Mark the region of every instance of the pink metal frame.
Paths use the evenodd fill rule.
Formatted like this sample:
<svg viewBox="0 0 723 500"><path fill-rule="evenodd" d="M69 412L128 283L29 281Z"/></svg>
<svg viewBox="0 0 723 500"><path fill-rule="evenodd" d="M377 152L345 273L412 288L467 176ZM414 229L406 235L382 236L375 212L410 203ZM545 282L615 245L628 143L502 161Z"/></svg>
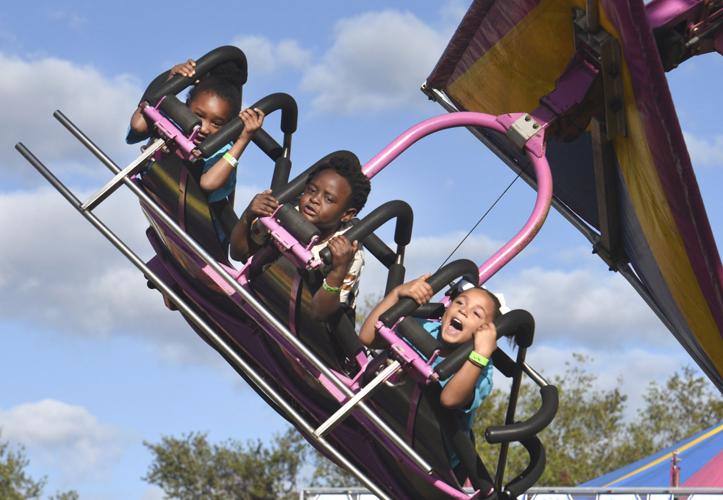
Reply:
<svg viewBox="0 0 723 500"><path fill-rule="evenodd" d="M522 230L483 264L479 267L479 279L480 285L485 282L528 245L540 229L548 213L552 197L552 178L548 163L544 154L544 128L541 123L540 132L532 137L525 150L534 167L538 186L536 201L531 215ZM444 129L463 126L471 126L487 128L504 134L511 128L512 124L521 114L495 116L481 113L467 112L457 112L428 119L412 127L398 137L364 166L362 171L370 178L375 176L404 151L420 139L430 134Z"/></svg>
<svg viewBox="0 0 723 500"><path fill-rule="evenodd" d="M198 128L191 133L190 137L186 137L178 128L155 107L147 105L141 110L144 116L149 118L163 138L174 142L183 154L181 156L185 159L196 159L194 151L196 146L193 140L197 134Z"/></svg>
<svg viewBox="0 0 723 500"><path fill-rule="evenodd" d="M540 130L525 144L525 150L535 170L538 186L538 195L531 215L522 230L479 268L479 282L483 283L498 271L527 245L539 230L548 213L552 194L552 181L548 163L544 154L544 130L546 123L538 119ZM364 174L372 178L415 142L430 134L444 129L462 126L471 126L487 128L505 134L522 114L502 115L498 117L480 113L460 112L431 118L416 125L402 134L363 167ZM268 229L278 247L298 265L317 267L320 263L311 255L310 248L315 241L304 247L272 216L259 219ZM399 338L393 330L377 324L380 335L386 340L406 367L412 367L412 373L426 383L437 379L429 361L425 361L409 344ZM143 111L161 129L167 126L169 136L185 154L191 155L195 145L155 108L148 106ZM433 475L423 475L424 479L452 498L463 499L477 498L480 494L479 490L469 495L453 487ZM334 398L343 404L348 398L324 376L307 363L303 363L308 372L316 378ZM207 265L203 270L232 298L238 299L232 288ZM334 375L345 385L355 391L359 390L358 377L353 380L339 373ZM233 276L239 283L246 285L248 264L239 272L234 272ZM291 353L284 339L271 328L263 328ZM256 313L241 301L240 305L248 315L254 317ZM365 357L360 360L364 370L369 359ZM410 459L402 454L403 460L414 466Z"/></svg>
<svg viewBox="0 0 723 500"><path fill-rule="evenodd" d="M295 265L309 269L315 269L321 266L321 261L315 258L310 250L318 241L318 237L314 236L307 246L305 247L278 222L274 216L281 208L280 206L272 216L259 218L259 222L266 227L278 249L288 257Z"/></svg>

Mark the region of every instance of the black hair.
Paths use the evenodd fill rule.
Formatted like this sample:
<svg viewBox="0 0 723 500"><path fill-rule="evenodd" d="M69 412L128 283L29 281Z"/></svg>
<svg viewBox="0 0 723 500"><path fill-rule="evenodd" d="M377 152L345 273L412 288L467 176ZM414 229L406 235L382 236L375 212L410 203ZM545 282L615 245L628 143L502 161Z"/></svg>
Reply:
<svg viewBox="0 0 723 500"><path fill-rule="evenodd" d="M501 314L501 303L498 297L493 293L489 290L481 286L470 286L466 288L460 286L456 286L449 291L448 294L452 300L453 300L466 291L475 288L484 291L490 298L493 302L495 309L492 318L493 321L497 319Z"/></svg>
<svg viewBox="0 0 723 500"><path fill-rule="evenodd" d="M317 175L324 170L331 169L347 180L351 188L351 194L348 204L348 208L353 208L360 212L364 206L366 202L371 189L370 180L362 171L360 162L355 156L347 154L341 155L336 155L332 154L309 175L306 182L307 184Z"/></svg>
<svg viewBox="0 0 723 500"><path fill-rule="evenodd" d="M241 110L242 94L242 86L246 80L246 75L236 63L232 62L227 62L217 66L208 73L202 76L197 84L191 88L186 99L187 104L201 94L207 92L217 96L228 102L231 108L229 119L238 115Z"/></svg>
<svg viewBox="0 0 723 500"><path fill-rule="evenodd" d="M478 287L485 292L486 292L493 302L494 303L495 309L493 316L493 321L497 319L501 314L501 303L498 297L493 293L487 289L483 287Z"/></svg>

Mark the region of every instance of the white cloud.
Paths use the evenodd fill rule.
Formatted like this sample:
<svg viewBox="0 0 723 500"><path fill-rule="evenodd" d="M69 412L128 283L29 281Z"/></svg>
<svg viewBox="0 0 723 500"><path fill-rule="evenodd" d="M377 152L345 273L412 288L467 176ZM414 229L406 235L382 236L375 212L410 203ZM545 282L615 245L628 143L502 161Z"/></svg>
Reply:
<svg viewBox="0 0 723 500"><path fill-rule="evenodd" d="M265 37L259 36L237 36L232 43L243 50L247 57L250 75L261 74L269 74L286 67L301 68L307 66L311 58L311 52L300 45L295 39L283 39L278 42L274 42Z"/></svg>
<svg viewBox="0 0 723 500"><path fill-rule="evenodd" d="M723 166L723 135L718 135L711 138L700 137L684 130L683 135L694 166Z"/></svg>
<svg viewBox="0 0 723 500"><path fill-rule="evenodd" d="M627 282L618 275L591 271L586 269L552 270L536 267L526 269L512 276L502 276L495 281L496 286L505 294L510 307L527 309L535 316L538 340L564 340L572 345L578 345L609 349L611 345L639 345L648 341L655 345L673 345L673 338Z"/></svg>
<svg viewBox="0 0 723 500"><path fill-rule="evenodd" d="M14 143L23 142L42 160L67 172L103 174L108 172L51 116L56 109L61 110L111 156L128 156L129 149L124 143L129 118L141 93L139 84L126 74L108 78L90 66L80 66L65 60L54 58L27 60L0 53L0 65L4 68L0 81L0 100L3 104L4 121L6 125L0 128L0 160L5 178L10 175L27 182L40 183L40 178L13 149Z"/></svg>
<svg viewBox="0 0 723 500"><path fill-rule="evenodd" d="M488 284L491 290L504 296L508 307L527 309L536 319L537 342L564 341L571 345L597 350L609 349L614 345L640 346L645 343L666 349L675 345L675 341L655 315L621 276L603 271L596 271L581 267L578 262L567 262L564 270L530 267L515 271L508 270L495 276ZM461 238L461 232L439 236L415 238L406 253L407 279L412 279L426 272L434 272ZM469 258L480 265L503 244L481 235L470 237L452 258ZM365 296L380 296L386 282L386 269L367 253L367 264L361 282L360 293L363 301ZM579 254L579 248L559 252L568 256L562 260L568 261L570 255Z"/></svg>
<svg viewBox="0 0 723 500"><path fill-rule="evenodd" d="M303 77L301 88L315 94L312 103L316 110L349 113L395 108L420 101L418 88L436 62L446 44L446 36L428 25L411 13L387 10L380 12L373 12L338 21L334 29L335 37L333 44L323 56L321 62L310 67Z"/></svg>
<svg viewBox="0 0 723 500"><path fill-rule="evenodd" d="M460 232L435 236L428 236L413 238L405 253L406 280L413 279L427 272L435 271L463 237L464 233ZM360 294L362 298L367 295L376 296L382 294L386 283L387 270L367 251L365 259L366 265L360 284ZM469 258L476 262L480 263L503 245L483 235L469 237L450 260ZM392 238L388 242L391 248L396 248Z"/></svg>
<svg viewBox="0 0 723 500"><path fill-rule="evenodd" d="M595 387L600 390L610 390L618 385L620 379L622 392L628 396L626 416L634 418L636 410L644 405L643 396L651 382L662 384L679 368L685 365L695 366L682 348L671 352L659 353L637 348L625 348L593 349L574 347L555 347L547 345L532 346L528 353L527 362L551 381L553 377L562 375L565 370L565 363L573 361L573 353L581 354L589 358L589 362L584 365L585 369L595 376ZM495 384L507 387L503 376L496 374Z"/></svg>
<svg viewBox="0 0 723 500"><path fill-rule="evenodd" d="M78 13L64 10L54 9L46 10L46 16L50 19L66 25L70 28L76 30L82 27L88 23L88 19Z"/></svg>
<svg viewBox="0 0 723 500"><path fill-rule="evenodd" d="M12 235L0 249L0 316L5 320L20 321L78 335L101 337L112 335L136 335L150 341L165 358L186 362L215 362L218 358L211 349L199 349L200 341L176 312L165 310L160 293L147 289L143 276L98 233L58 194L47 187L36 191L0 194L0 227L6 235ZM145 236L146 223L136 202L121 191L109 199L97 210L102 220L144 259L153 256Z"/></svg>
<svg viewBox="0 0 723 500"><path fill-rule="evenodd" d="M3 433L3 437L23 445L43 461L58 467L68 478L79 478L95 472L118 459L123 451L123 433L113 426L100 422L86 408L51 399L47 399L32 403L22 404L6 410L0 409L0 427Z"/></svg>

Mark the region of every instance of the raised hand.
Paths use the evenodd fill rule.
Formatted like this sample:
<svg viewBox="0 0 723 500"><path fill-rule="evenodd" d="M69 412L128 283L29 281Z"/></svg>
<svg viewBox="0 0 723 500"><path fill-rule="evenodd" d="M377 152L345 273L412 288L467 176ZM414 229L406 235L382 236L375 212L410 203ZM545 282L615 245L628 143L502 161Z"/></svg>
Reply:
<svg viewBox="0 0 723 500"><path fill-rule="evenodd" d="M246 108L239 113L239 118L244 122L244 128L239 137L239 139L244 139L248 140L263 124L265 115L263 111L257 108Z"/></svg>
<svg viewBox="0 0 723 500"><path fill-rule="evenodd" d="M179 74L185 77L193 77L195 74L196 61L192 59L188 59L186 62L175 65L170 69L169 79L177 74Z"/></svg>
<svg viewBox="0 0 723 500"><path fill-rule="evenodd" d="M358 249L358 241L350 242L345 235L340 235L332 238L328 241L327 245L332 255L332 270L340 272L342 275L342 280L346 273L355 254Z"/></svg>
<svg viewBox="0 0 723 500"><path fill-rule="evenodd" d="M279 204L278 200L272 195L272 191L268 189L254 196L249 205L246 211L250 213L254 217L258 217L271 216L276 209L278 208Z"/></svg>
<svg viewBox="0 0 723 500"><path fill-rule="evenodd" d="M421 305L430 301L434 293L432 288L426 280L431 276L431 273L425 273L425 274L413 280L398 286L396 291L399 298L412 298L417 304Z"/></svg>

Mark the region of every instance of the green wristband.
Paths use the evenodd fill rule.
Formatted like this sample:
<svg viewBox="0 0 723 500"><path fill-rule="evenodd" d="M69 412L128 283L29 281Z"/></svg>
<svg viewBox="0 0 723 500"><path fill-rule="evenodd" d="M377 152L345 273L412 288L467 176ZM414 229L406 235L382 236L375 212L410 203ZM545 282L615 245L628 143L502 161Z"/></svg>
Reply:
<svg viewBox="0 0 723 500"><path fill-rule="evenodd" d="M236 167L238 163L238 159L228 152L227 152L223 154L222 158L228 162L232 168Z"/></svg>
<svg viewBox="0 0 723 500"><path fill-rule="evenodd" d="M341 288L332 286L327 283L326 278L324 278L322 283L322 287L326 292L331 293L338 294L341 292Z"/></svg>
<svg viewBox="0 0 723 500"><path fill-rule="evenodd" d="M484 368L489 364L489 359L473 350L469 353L468 359L471 363L480 368Z"/></svg>

